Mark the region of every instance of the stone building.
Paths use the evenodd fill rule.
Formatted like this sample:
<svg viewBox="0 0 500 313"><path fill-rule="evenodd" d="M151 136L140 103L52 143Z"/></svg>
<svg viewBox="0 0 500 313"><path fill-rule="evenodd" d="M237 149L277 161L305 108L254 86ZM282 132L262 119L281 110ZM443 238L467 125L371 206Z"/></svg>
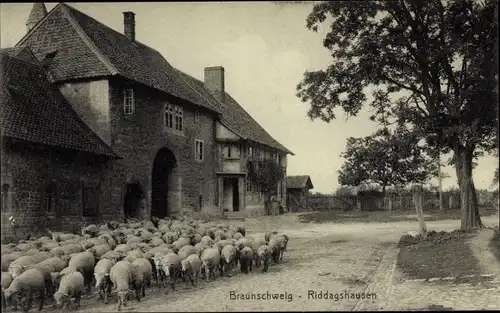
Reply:
<svg viewBox="0 0 500 313"><path fill-rule="evenodd" d="M306 211L310 208L308 207L309 197L309 191L314 188L310 176L306 175L300 175L298 176L290 176L286 177L287 192L288 204L288 210L291 212Z"/></svg>
<svg viewBox="0 0 500 313"><path fill-rule="evenodd" d="M203 82L186 74L172 66L159 52L139 42L135 35L135 16L133 12L124 12L124 33L119 33L87 15L63 3L59 4L48 13L43 3L35 3L27 22L28 32L14 47L20 51L28 51L46 70L52 87L59 90L80 120L116 157L98 166L88 162L84 165L95 171L103 167L96 189L95 217L102 220L130 217L146 218L152 215L160 217L178 214L184 211L218 215L225 211L247 213L251 210L262 211L263 198L260 192L246 180L246 161L253 158L275 158L286 170L287 154L293 154L273 138L225 91L224 70L220 65L205 68ZM62 181L55 180L54 199L63 199L66 195L65 186L80 186L81 177L75 176ZM281 202L286 205L286 182L281 182L276 188ZM11 186L16 193L8 193L17 198L22 183L14 181ZM2 164L2 175L15 175L16 168L8 169ZM57 200L55 211L62 210L62 204ZM42 201L35 200L32 206L43 206ZM41 199L46 194L39 184ZM57 168L59 159L54 159L52 166Z"/></svg>

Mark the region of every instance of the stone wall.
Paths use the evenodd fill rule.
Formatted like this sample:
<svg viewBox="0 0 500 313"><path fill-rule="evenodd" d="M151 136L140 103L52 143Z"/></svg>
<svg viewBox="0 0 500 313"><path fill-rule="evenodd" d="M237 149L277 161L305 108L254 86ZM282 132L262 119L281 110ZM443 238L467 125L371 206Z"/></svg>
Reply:
<svg viewBox="0 0 500 313"><path fill-rule="evenodd" d="M41 231L46 228L72 231L79 228L82 224L108 218L117 215L111 211L107 195L111 185L106 173L108 161L104 158L82 153L64 150L56 150L50 147L9 140L3 140L1 161L2 183L2 192L8 189L8 199L8 204L7 211L2 211L2 235L11 233L8 217L13 215L21 233ZM95 217L82 217L83 199L82 194L83 186L97 186L98 212ZM51 183L54 188L52 206L46 211L47 188Z"/></svg>
<svg viewBox="0 0 500 313"><path fill-rule="evenodd" d="M176 164L169 183L169 210L172 215L190 211L199 211L199 197L202 197L202 211L207 212L218 211L216 199L216 149L214 141L215 123L215 113L159 92L141 85L134 84L114 77L110 82L110 100L111 136L112 147L123 159L114 163L112 171L113 188L110 195L114 207L122 207L127 183L139 181L144 191L143 203L140 209L140 217L150 217L151 208L152 172L155 158L160 149L167 148L175 155ZM168 103L181 105L183 109L183 131L181 135L164 129L164 106ZM135 114L125 116L123 108L123 92L124 88L133 88L135 97ZM201 163L195 159L195 139L204 140L204 159ZM195 110L200 114L199 121L195 121Z"/></svg>

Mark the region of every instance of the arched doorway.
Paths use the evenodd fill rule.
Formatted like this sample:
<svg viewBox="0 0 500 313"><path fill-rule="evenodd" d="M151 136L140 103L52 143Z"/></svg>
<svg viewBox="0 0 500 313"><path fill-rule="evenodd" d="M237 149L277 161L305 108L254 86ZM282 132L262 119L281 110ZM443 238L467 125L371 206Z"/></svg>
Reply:
<svg viewBox="0 0 500 313"><path fill-rule="evenodd" d="M173 187L168 184L172 181L171 176L175 166L176 166L176 160L174 155L168 148L161 148L158 152L153 163L151 197L151 216L162 218L171 214L168 205L168 191Z"/></svg>
<svg viewBox="0 0 500 313"><path fill-rule="evenodd" d="M124 212L125 218L135 218L139 216L139 208L141 199L144 197L143 190L139 182L134 182L136 183L131 183L127 184L126 192L124 202Z"/></svg>

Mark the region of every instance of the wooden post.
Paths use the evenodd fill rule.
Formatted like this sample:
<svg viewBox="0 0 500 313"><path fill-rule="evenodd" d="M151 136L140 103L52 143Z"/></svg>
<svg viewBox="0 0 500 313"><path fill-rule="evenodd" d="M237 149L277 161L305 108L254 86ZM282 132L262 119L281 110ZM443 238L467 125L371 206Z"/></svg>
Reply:
<svg viewBox="0 0 500 313"><path fill-rule="evenodd" d="M417 217L420 227L420 231L424 239L427 235L427 230L424 217L422 206L422 186L418 185L417 184L414 188L414 200Z"/></svg>
<svg viewBox="0 0 500 313"><path fill-rule="evenodd" d="M443 202L442 182L441 164L440 153L441 152L438 152L438 168L439 186L439 205L440 211L444 211Z"/></svg>

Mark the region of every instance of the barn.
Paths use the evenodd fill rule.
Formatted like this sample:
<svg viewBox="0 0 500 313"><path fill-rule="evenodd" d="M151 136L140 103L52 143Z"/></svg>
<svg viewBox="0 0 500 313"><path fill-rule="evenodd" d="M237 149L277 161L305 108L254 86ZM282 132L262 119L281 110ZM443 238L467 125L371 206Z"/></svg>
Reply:
<svg viewBox="0 0 500 313"><path fill-rule="evenodd" d="M300 175L296 176L286 176L287 196L287 205L289 212L293 212L304 211L308 210L308 205L309 191L314 188L311 179L309 175Z"/></svg>

